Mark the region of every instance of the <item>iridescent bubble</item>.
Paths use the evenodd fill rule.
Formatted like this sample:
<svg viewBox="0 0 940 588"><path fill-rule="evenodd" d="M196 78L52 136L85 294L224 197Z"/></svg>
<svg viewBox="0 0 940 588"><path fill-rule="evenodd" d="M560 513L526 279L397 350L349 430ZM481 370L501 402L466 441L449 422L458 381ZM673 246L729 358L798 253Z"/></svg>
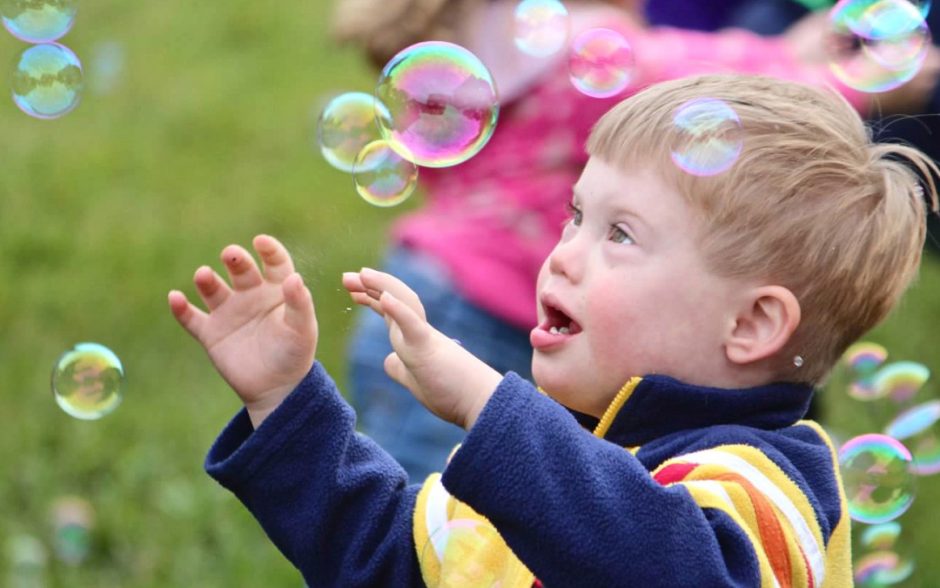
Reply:
<svg viewBox="0 0 940 588"><path fill-rule="evenodd" d="M81 64L75 54L65 46L53 43L30 46L18 58L11 80L13 99L17 106L25 113L36 118L49 119L61 117L75 108L80 99L83 86L83 76Z"/></svg>
<svg viewBox="0 0 940 588"><path fill-rule="evenodd" d="M555 54L565 46L570 33L570 25L568 12L564 5L558 0L522 0L516 7L514 15L514 40L516 45L522 52L537 57L545 57Z"/></svg>
<svg viewBox="0 0 940 588"><path fill-rule="evenodd" d="M491 74L475 55L461 46L445 42L432 41L415 44L396 54L381 71L376 91L377 100L387 108L390 117L378 116L382 136L396 148L403 147L401 155L412 158L416 164L427 167L447 167L462 163L480 151L490 139L495 129L499 110L496 88Z"/></svg>
<svg viewBox="0 0 940 588"><path fill-rule="evenodd" d="M888 436L877 434L865 434L854 438L845 443L839 451L839 462L848 503L849 514L855 520L870 524L884 523L896 518L905 512L913 502L915 478L909 469L912 459L911 453L898 441Z"/></svg>
<svg viewBox="0 0 940 588"><path fill-rule="evenodd" d="M857 90L865 92L884 92L898 87L911 80L920 69L931 45L931 39L929 29L920 10L907 0L841 0L830 11L830 31L826 39L826 49L831 70L840 81Z"/></svg>
<svg viewBox="0 0 940 588"><path fill-rule="evenodd" d="M878 391L874 386L874 375L887 358L888 352L884 347L876 343L868 342L857 342L849 347L843 355L842 360L849 368L854 379L851 383L848 390L849 395L856 399L865 401L878 399Z"/></svg>
<svg viewBox="0 0 940 588"><path fill-rule="evenodd" d="M886 359L888 355L887 349L883 346L877 343L861 341L853 344L844 352L842 359L856 374L869 374L874 372Z"/></svg>
<svg viewBox="0 0 940 588"><path fill-rule="evenodd" d="M108 348L96 343L78 343L74 348L62 354L54 366L52 374L52 387L57 403L65 412L74 417L85 420L97 419L115 410L122 400L124 381L124 370L120 359Z"/></svg>
<svg viewBox="0 0 940 588"><path fill-rule="evenodd" d="M932 400L910 408L902 412L885 427L885 434L901 441L925 431L940 419L940 400Z"/></svg>
<svg viewBox="0 0 940 588"><path fill-rule="evenodd" d="M6 585L11 587L42 588L48 585L47 571L48 553L43 542L33 535L17 533L6 534L5 564L6 563Z"/></svg>
<svg viewBox="0 0 940 588"><path fill-rule="evenodd" d="M75 0L0 0L0 12L4 25L11 34L20 39L29 43L46 43L54 41L66 34L72 28L77 10L77 4Z"/></svg>
<svg viewBox="0 0 940 588"><path fill-rule="evenodd" d="M495 528L484 522L472 519L454 519L443 524L432 533L420 556L423 563L422 567L439 570L439 580L433 585L438 588L495 588L500 586L512 559L501 555L509 550L494 550L493 545L504 545L501 538Z"/></svg>
<svg viewBox="0 0 940 588"><path fill-rule="evenodd" d="M743 132L740 120L735 111L724 101L710 98L698 98L686 102L676 110L673 119L677 133L675 142L671 149L671 156L674 163L685 172L699 176L712 176L726 171L735 163L743 147Z"/></svg>
<svg viewBox="0 0 940 588"><path fill-rule="evenodd" d="M885 429L885 434L905 442L910 449L912 454L911 471L917 475L932 475L940 472L940 445L934 425L940 420L940 400L932 400L910 408L897 415Z"/></svg>
<svg viewBox="0 0 940 588"><path fill-rule="evenodd" d="M74 496L64 496L55 500L52 507L53 539L54 551L58 559L69 565L78 565L85 561L91 552L91 534L94 524L94 509L86 499Z"/></svg>
<svg viewBox="0 0 940 588"><path fill-rule="evenodd" d="M895 544L901 532L901 525L894 521L871 526L862 531L861 540L863 546L870 549L882 551L891 549Z"/></svg>
<svg viewBox="0 0 940 588"><path fill-rule="evenodd" d="M880 588L899 583L910 577L914 570L914 563L910 558L906 558L893 551L885 550L868 553L854 563L854 571L855 587L860 588Z"/></svg>
<svg viewBox="0 0 940 588"><path fill-rule="evenodd" d="M381 207L390 207L402 203L412 194L417 184L418 168L410 159L399 154L407 151L401 146L394 147L390 141L378 140L367 144L358 155L354 163L352 173L357 192L369 203Z"/></svg>
<svg viewBox="0 0 940 588"><path fill-rule="evenodd" d="M873 377L873 385L876 390L876 396L880 398L886 396L899 403L911 400L929 378L930 372L928 368L920 363L908 361L900 361L882 366Z"/></svg>
<svg viewBox="0 0 940 588"><path fill-rule="evenodd" d="M349 92L333 98L324 108L317 122L317 141L323 156L333 167L345 172L352 172L356 157L367 144L381 138L380 128L376 117L389 118L388 110L371 95L359 92Z"/></svg>
<svg viewBox="0 0 940 588"><path fill-rule="evenodd" d="M96 43L92 49L91 62L89 73L88 85L92 92L101 95L108 95L120 85L125 68L125 51L121 43L113 40Z"/></svg>
<svg viewBox="0 0 940 588"><path fill-rule="evenodd" d="M584 31L573 40L569 56L569 74L571 82L578 91L590 97L603 98L614 96L625 90L632 79L635 61L631 45L621 34L613 30L604 28L595 28Z"/></svg>

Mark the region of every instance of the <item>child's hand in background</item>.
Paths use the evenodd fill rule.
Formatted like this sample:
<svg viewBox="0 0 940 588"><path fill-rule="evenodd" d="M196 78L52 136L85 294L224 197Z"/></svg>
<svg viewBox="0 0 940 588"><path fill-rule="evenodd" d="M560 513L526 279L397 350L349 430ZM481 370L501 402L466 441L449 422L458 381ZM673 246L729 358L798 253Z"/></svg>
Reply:
<svg viewBox="0 0 940 588"><path fill-rule="evenodd" d="M299 274L295 272L290 255L281 243L268 235L254 237L253 244L264 265L263 275L249 252L236 244L223 248L221 258L227 270L231 287L209 266L201 266L195 273L193 280L199 295L209 312L204 312L189 302L182 292L175 290L169 293L168 300L172 313L184 328L203 345L216 368L245 404L252 422L256 428L300 382L313 365L318 333L312 297Z"/></svg>
<svg viewBox="0 0 940 588"><path fill-rule="evenodd" d="M409 389L415 397L436 415L466 429L470 428L502 378L500 374L454 341L427 323L423 305L415 292L401 281L389 274L370 269L343 274L343 283L356 303L369 307L384 317L389 327L389 336L394 352L386 357L384 367L389 376Z"/></svg>

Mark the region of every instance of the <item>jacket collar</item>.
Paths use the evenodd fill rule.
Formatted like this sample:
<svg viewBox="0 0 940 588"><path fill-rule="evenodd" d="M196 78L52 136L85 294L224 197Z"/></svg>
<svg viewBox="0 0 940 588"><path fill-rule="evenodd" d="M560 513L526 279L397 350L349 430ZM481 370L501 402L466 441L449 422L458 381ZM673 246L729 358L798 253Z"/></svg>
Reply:
<svg viewBox="0 0 940 588"><path fill-rule="evenodd" d="M572 411L579 422L598 436L625 447L639 446L657 438L680 431L719 425L738 425L770 430L787 427L797 422L807 413L814 389L809 385L790 383L774 383L746 389L729 389L690 385L666 376L654 375L632 379L624 385L600 420Z"/></svg>

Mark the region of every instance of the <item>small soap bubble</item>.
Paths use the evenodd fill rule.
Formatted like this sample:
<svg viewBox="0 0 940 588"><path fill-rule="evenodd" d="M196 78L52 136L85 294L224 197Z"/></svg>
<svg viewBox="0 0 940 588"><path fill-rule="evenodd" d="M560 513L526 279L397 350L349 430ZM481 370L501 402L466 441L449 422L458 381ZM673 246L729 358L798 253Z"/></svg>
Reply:
<svg viewBox="0 0 940 588"><path fill-rule="evenodd" d="M559 0L522 0L516 7L514 15L514 40L517 47L524 53L537 57L546 57L557 53L566 45L570 32L570 24L568 11Z"/></svg>
<svg viewBox="0 0 940 588"><path fill-rule="evenodd" d="M897 415L885 428L885 434L901 441L919 434L933 426L940 418L940 400L932 400L910 408Z"/></svg>
<svg viewBox="0 0 940 588"><path fill-rule="evenodd" d="M352 172L356 157L366 145L381 138L380 128L376 117L389 118L388 110L371 95L360 92L348 92L333 98L324 108L317 122L317 142L323 156L330 165L344 172Z"/></svg>
<svg viewBox="0 0 940 588"><path fill-rule="evenodd" d="M870 524L877 524L891 521L907 511L914 499L915 478L909 469L912 459L911 453L902 443L888 436L877 434L865 434L849 440L839 449L839 462L848 503L849 514L855 520Z"/></svg>
<svg viewBox="0 0 940 588"><path fill-rule="evenodd" d="M446 522L434 531L430 536L420 555L423 569L432 569L437 571L438 581L431 584L437 588L496 588L500 585L512 559L504 555L508 550L493 550L494 545L505 545L494 527L484 522L472 519L455 519Z"/></svg>
<svg viewBox="0 0 940 588"><path fill-rule="evenodd" d="M830 30L825 40L830 69L837 78L848 86L860 91L874 93L892 90L911 80L920 69L931 45L930 32L921 9L907 0L841 0L830 11Z"/></svg>
<svg viewBox="0 0 940 588"><path fill-rule="evenodd" d="M855 587L860 588L881 588L899 583L910 577L914 570L914 562L909 558L905 558L893 551L884 550L868 553L857 560L854 565L854 571Z"/></svg>
<svg viewBox="0 0 940 588"><path fill-rule="evenodd" d="M9 32L19 39L29 43L49 43L62 37L72 28L77 10L77 4L75 0L0 0L0 13L4 25Z"/></svg>
<svg viewBox="0 0 940 588"><path fill-rule="evenodd" d="M44 588L47 584L46 571L48 559L48 553L46 547L37 537L24 533L7 535L6 544L7 560L6 585L18 588Z"/></svg>
<svg viewBox="0 0 940 588"><path fill-rule="evenodd" d="M862 545L867 548L880 551L891 549L895 544L901 532L901 525L895 521L884 523L867 527L862 533L861 538Z"/></svg>
<svg viewBox="0 0 940 588"><path fill-rule="evenodd" d="M74 496L64 496L57 499L52 506L53 542L54 553L58 559L69 565L78 565L84 562L90 554L91 548L91 535L94 525L94 509L86 499Z"/></svg>
<svg viewBox="0 0 940 588"><path fill-rule="evenodd" d="M125 67L125 52L122 44L114 40L98 42L92 49L88 80L88 86L93 93L100 95L106 95L111 93L121 84Z"/></svg>
<svg viewBox="0 0 940 588"><path fill-rule="evenodd" d="M904 442L910 448L912 455L911 471L917 475L924 476L940 473L940 442L935 425L940 419L940 400L933 400L912 407L900 413L885 427L885 434Z"/></svg>
<svg viewBox="0 0 940 588"><path fill-rule="evenodd" d="M108 348L96 343L83 342L62 354L54 366L52 377L52 386L56 402L65 412L74 417L85 420L99 419L116 409L122 400L124 381L124 370L120 359Z"/></svg>
<svg viewBox="0 0 940 588"><path fill-rule="evenodd" d="M877 343L869 342L857 342L848 348L842 357L843 363L848 366L853 379L848 390L849 395L859 400L867 401L877 399L879 391L875 388L874 377L878 369L884 362L888 355L887 349Z"/></svg>
<svg viewBox="0 0 940 588"><path fill-rule="evenodd" d="M619 94L627 88L632 79L635 63L632 47L624 36L614 30L603 28L595 28L584 31L573 40L569 57L569 74L571 82L578 91L588 96L596 98L606 98Z"/></svg>
<svg viewBox="0 0 940 588"><path fill-rule="evenodd" d="M31 46L24 51L17 60L12 77L12 88L13 100L22 111L31 116L42 119L51 119L60 117L75 109L80 99L83 87L83 74L81 64L75 54L63 45L51 43Z"/></svg>
<svg viewBox="0 0 940 588"><path fill-rule="evenodd" d="M879 398L888 397L899 403L907 402L913 398L929 378L930 372L928 368L920 363L908 361L900 361L884 365L873 375L873 384Z"/></svg>
<svg viewBox="0 0 940 588"><path fill-rule="evenodd" d="M410 159L400 154L406 151L401 145L396 149L390 141L378 140L370 143L363 148L355 160L352 171L356 190L365 201L378 207L391 207L404 202L413 192L417 184L418 168Z"/></svg>
<svg viewBox="0 0 940 588"><path fill-rule="evenodd" d="M678 167L687 173L699 176L712 176L728 170L737 160L743 148L743 132L740 120L736 112L725 101L709 98L698 98L686 102L676 110L673 119L676 131L676 140L671 149L672 160ZM803 357L796 356L793 363L798 367L803 365Z"/></svg>
<svg viewBox="0 0 940 588"><path fill-rule="evenodd" d="M447 167L462 163L476 154L486 145L495 130L499 109L496 87L491 74L475 55L461 46L446 42L430 41L413 45L396 54L381 71L375 97L388 109L389 117L378 117L382 136L403 156L408 157L418 165L428 167Z"/></svg>

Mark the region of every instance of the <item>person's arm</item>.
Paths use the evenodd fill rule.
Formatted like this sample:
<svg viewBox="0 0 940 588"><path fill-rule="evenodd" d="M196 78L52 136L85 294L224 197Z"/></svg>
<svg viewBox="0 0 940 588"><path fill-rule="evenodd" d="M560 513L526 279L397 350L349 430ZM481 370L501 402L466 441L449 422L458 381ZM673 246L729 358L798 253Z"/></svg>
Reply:
<svg viewBox="0 0 940 588"><path fill-rule="evenodd" d="M295 390L272 412L261 426L254 430L244 410L231 421L208 453L205 466L208 473L242 501L282 553L300 570L309 587L423 586L412 536L412 516L419 486L407 486L407 476L403 469L375 443L354 431L355 416L351 407L341 398L332 380L318 362Z"/></svg>
<svg viewBox="0 0 940 588"><path fill-rule="evenodd" d="M774 575L781 585L822 585L824 574L824 541L808 499L793 483L782 479L777 466L757 450L734 445L714 447L679 459L651 475L629 451L585 432L567 411L520 378L510 374L498 387L442 476L445 489L491 521L514 552L546 586L621 586L625 579L637 586L774 586Z"/></svg>
<svg viewBox="0 0 940 588"><path fill-rule="evenodd" d="M587 433L565 409L513 373L504 378L437 331L406 301L401 282L382 272L369 271L344 276L344 283L357 303L370 306L386 318L394 351L386 361L386 370L438 416L468 429L470 433L445 470L442 484L454 496L490 520L519 559L547 586L620 586L626 577L639 586L773 586L775 576L782 586L795 577L797 585L821 585L825 575L823 537L808 496L794 484L768 456L755 449L735 445L707 447L712 453L696 452L695 459L652 475L625 449Z"/></svg>
<svg viewBox="0 0 940 588"><path fill-rule="evenodd" d="M354 415L320 365L314 362L318 331L312 296L295 270L287 250L274 237L258 235L253 244L264 265L262 273L249 252L236 244L224 248L221 257L229 276L227 282L206 265L198 269L193 280L208 313L191 304L182 292L172 290L168 297L169 307L181 326L202 345L216 369L242 401L245 409L230 423L211 450L206 465L208 472L234 492L257 518L279 549L301 570L310 586L421 586L410 527L417 489L406 488L404 471L374 443L354 432Z"/></svg>

